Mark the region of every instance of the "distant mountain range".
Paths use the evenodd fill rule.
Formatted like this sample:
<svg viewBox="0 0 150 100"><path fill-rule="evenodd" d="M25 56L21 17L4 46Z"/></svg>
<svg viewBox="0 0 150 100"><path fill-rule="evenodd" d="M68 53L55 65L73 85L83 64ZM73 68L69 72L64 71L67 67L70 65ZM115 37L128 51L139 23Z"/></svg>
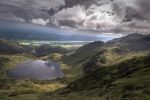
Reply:
<svg viewBox="0 0 150 100"><path fill-rule="evenodd" d="M0 39L0 54L18 54L23 53L27 53L30 51L28 49L22 46L18 43L17 42L4 39Z"/></svg>
<svg viewBox="0 0 150 100"><path fill-rule="evenodd" d="M28 24L12 23L0 23L0 38L19 40L40 40L57 41L105 41L110 40L114 38L114 36L109 36L102 35L101 37L99 33L99 36L92 34L94 35L90 34L90 35L78 32L67 31L56 28L45 27L41 26Z"/></svg>
<svg viewBox="0 0 150 100"><path fill-rule="evenodd" d="M100 41L96 41L86 45L82 46L81 48L77 49L75 53L71 55L66 57L66 59L72 60L71 59L73 56L73 59L77 59L78 60L73 60L74 64L76 61L76 63L81 61L87 59L98 52L101 51L105 52L109 50L107 49L111 49L113 53L114 52L118 54L123 54L131 52L140 51L149 51L150 49L150 36L149 34L145 35L135 33L131 34L130 34L126 36L119 38L113 39L105 43ZM70 62L72 61L68 61Z"/></svg>

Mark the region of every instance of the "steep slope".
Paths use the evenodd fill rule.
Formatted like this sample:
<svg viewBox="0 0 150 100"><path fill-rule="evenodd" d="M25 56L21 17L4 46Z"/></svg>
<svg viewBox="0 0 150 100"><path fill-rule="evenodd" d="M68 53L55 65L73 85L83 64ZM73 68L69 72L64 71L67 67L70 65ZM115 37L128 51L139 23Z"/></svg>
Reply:
<svg viewBox="0 0 150 100"><path fill-rule="evenodd" d="M89 73L98 68L100 67L98 66L110 66L118 64L125 60L130 59L136 56L139 56L144 55L150 52L150 37L149 35L145 35L134 33L136 34L130 34L126 36L116 39L111 40L106 43L99 41L94 42L83 46L76 50L73 54L65 56L63 59L64 59L64 63L71 65L72 72L77 73Z"/></svg>
<svg viewBox="0 0 150 100"><path fill-rule="evenodd" d="M117 39L112 40L106 43L101 43L97 45L96 45L98 42L91 43L80 48L73 54L68 56L70 57L69 61L72 62L70 61L76 62L76 65L74 62L73 68L78 66L78 63L82 63L82 65L80 65L80 71L82 71L82 76L77 78L66 87L66 88L59 91L56 91L57 97L59 94L59 99L64 100L66 100L70 98L74 98L74 100L78 99L79 100L122 100L126 99L133 100L149 100L150 98L150 93L149 95L150 87L150 80L149 82L150 76L150 44L150 40L149 35L135 34L131 34L124 37ZM50 98L48 95L48 99L51 98L57 98L53 94ZM86 55L87 59L80 59L85 55ZM72 59L75 58L78 57L78 59ZM95 44L95 47L91 47L94 46Z"/></svg>
<svg viewBox="0 0 150 100"><path fill-rule="evenodd" d="M69 96L70 95L73 93L77 95L79 95L79 93L81 97L86 95L88 95L87 96L88 100L92 100L93 96L97 97L97 99L95 100L122 100L126 99L133 100L149 100L150 98L150 93L149 95L150 87L150 80L149 82L150 76L150 54L148 54L138 57L134 57L130 59L124 61L118 64L111 66L99 66L99 68L97 68L89 73L87 73L81 78L75 81L68 85L68 87L60 92L59 91L60 96L64 94ZM90 96L88 96L89 95L90 93Z"/></svg>
<svg viewBox="0 0 150 100"><path fill-rule="evenodd" d="M117 47L123 50L123 49L127 51L149 51L150 49L150 35L145 35L134 33L135 34L130 34L121 38L111 40L106 43L107 46L112 46Z"/></svg>
<svg viewBox="0 0 150 100"><path fill-rule="evenodd" d="M60 89L59 86L64 87L56 82L52 83L47 81L38 81L18 81L6 79L1 79L0 84L1 84L0 99L6 100L17 99L21 99L28 100L32 99L39 100L43 99L46 100L149 100L150 98L150 61L150 54L149 37L145 35L134 34L110 41L107 43L99 42L99 41L91 43L80 48L74 53L65 57L64 57L66 62L71 65L70 69L66 68L65 70L69 70L71 69L74 71L69 71L69 75L79 74L83 74L79 77L72 77L75 79L70 81L70 79L64 80L70 82L65 82L68 86L60 90L55 89ZM13 66L8 62L15 64L26 59L30 59L24 55L16 56L10 55L6 56L6 55L0 57L0 66L6 66L6 69L1 67L1 77L5 76L4 70L5 72ZM140 48L138 50L135 48Z"/></svg>
<svg viewBox="0 0 150 100"><path fill-rule="evenodd" d="M150 51L150 36L148 35L136 34L130 34L126 36L116 39L114 39L105 43L100 41L97 41L83 46L78 49L72 54L68 55L63 58L63 62L66 64L72 66L69 68L73 70L69 72L74 74L74 73L78 75L79 73L83 75L83 73L89 72L94 69L97 65L106 66L117 64L123 61L124 60L134 57L136 55L140 56ZM91 64L95 64L95 67L91 66ZM91 58L93 60L90 62ZM83 69L83 66L86 66L86 68L84 67Z"/></svg>
<svg viewBox="0 0 150 100"><path fill-rule="evenodd" d="M64 58L65 62L69 62L69 64L77 64L81 62L86 60L91 56L98 50L103 49L104 43L105 42L97 41L95 42L93 42L83 46L76 50L73 54L65 56Z"/></svg>
<svg viewBox="0 0 150 100"><path fill-rule="evenodd" d="M64 58L67 61L65 62L70 62L72 64L76 64L80 62L84 61L89 58L95 54L101 51L105 52L103 54L107 55L108 56L109 54L109 57L113 55L117 56L120 55L125 55L131 53L139 52L148 51L150 50L150 35L145 35L134 33L136 34L130 34L126 36L119 38L111 40L105 43L100 41L98 41L85 45L82 47L76 50L73 54L69 55Z"/></svg>
<svg viewBox="0 0 150 100"><path fill-rule="evenodd" d="M104 43L105 42L97 41L96 42L90 43L81 47L78 49L73 53L69 55L67 55L62 58L63 62L66 66L64 66L68 68L67 69L65 72L67 72L67 76L70 76L68 77L67 77L69 82L70 81L77 79L75 78L77 78L81 77L83 74L84 73L83 68L84 63L85 63L98 51L96 50L100 50L103 49Z"/></svg>

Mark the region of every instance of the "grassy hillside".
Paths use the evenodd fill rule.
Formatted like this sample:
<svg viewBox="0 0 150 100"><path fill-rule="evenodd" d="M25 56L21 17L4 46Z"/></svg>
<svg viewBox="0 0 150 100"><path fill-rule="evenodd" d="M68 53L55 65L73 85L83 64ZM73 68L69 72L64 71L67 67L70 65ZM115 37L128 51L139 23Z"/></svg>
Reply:
<svg viewBox="0 0 150 100"><path fill-rule="evenodd" d="M106 45L109 47L113 47L111 46L120 48L122 51L125 49L124 53L126 51L130 51L128 52L133 51L149 51L150 49L150 36L149 34L145 35L134 33L135 34L130 34L121 38L111 40L106 43Z"/></svg>
<svg viewBox="0 0 150 100"><path fill-rule="evenodd" d="M72 65L75 64L79 64L79 63L84 61L88 59L90 57L98 50L103 48L104 44L104 43L100 41L95 41L97 42L93 42L83 46L78 49L73 53L69 55L68 55L63 58L64 62L68 62L67 63Z"/></svg>
<svg viewBox="0 0 150 100"><path fill-rule="evenodd" d="M71 100L69 99L78 100L149 100L150 98L149 90L150 90L149 86L150 86L149 78L150 74L149 75L150 69L149 71L150 63L149 64L150 56L150 45L149 47L150 41L149 36L145 35L133 34L134 35L129 35L119 39L115 39L106 43L102 45L101 45L96 42L86 45L81 48L78 49L75 53L68 56L65 62L66 63L71 66L73 70L69 72L73 73L75 80L71 79L72 82L68 85L65 89L57 91L55 95L45 95L42 97L46 97L47 100L51 99L54 100ZM97 44L94 49L93 44ZM57 97L55 96L57 93ZM88 49L91 48L90 50Z"/></svg>
<svg viewBox="0 0 150 100"><path fill-rule="evenodd" d="M62 58L63 66L66 67L67 71L66 70L67 76L67 78L69 82L75 80L83 75L84 71L83 73L83 66L94 54L100 50L103 50L104 49L103 45L104 47L104 42L99 41L95 41L95 42L90 43L79 48L73 53L69 55L66 55Z"/></svg>
<svg viewBox="0 0 150 100"><path fill-rule="evenodd" d="M150 93L149 95L150 87L150 80L149 82L150 76L150 54L146 54L146 55L139 56L128 59L123 61L118 64L111 66L100 66L94 70L89 73L86 73L82 78L78 79L70 84L64 89L59 91L56 91L57 97L54 95L44 95L43 97L47 98L46 100L53 98L52 100L68 100L72 98L72 100L127 100L149 100L150 98Z"/></svg>
<svg viewBox="0 0 150 100"><path fill-rule="evenodd" d="M35 47L35 51L37 56L45 56L53 53L57 53L64 54L70 51L62 47L57 46L57 47L52 46L48 45L42 45L38 47Z"/></svg>
<svg viewBox="0 0 150 100"><path fill-rule="evenodd" d="M17 42L3 39L1 39L0 42L0 46L5 45L2 47L8 47L6 48L0 48L1 52L0 57L0 100L34 100L38 100L40 95L41 95L48 92L53 91L60 88L64 87L65 85L62 80L43 81L35 80L20 80L12 79L8 77L7 76L7 72L11 69L13 68L18 64L24 61L31 59L35 60L38 59L42 59L47 60L51 59L56 60L60 59L61 55L57 54L51 54L50 56L44 57L37 57L31 54L29 53L31 52L26 52L26 47L19 45ZM25 50L25 52L20 52L20 48L21 50ZM6 49L6 51L4 50ZM45 52L44 50L43 52Z"/></svg>
<svg viewBox="0 0 150 100"><path fill-rule="evenodd" d="M132 34L134 35L130 35L117 39L115 39L106 43L101 42L97 41L84 46L76 50L74 53L65 55L57 53L51 54L49 52L49 47L41 48L41 52L46 54L40 56L34 56L28 53L24 54L7 54L0 55L0 100L43 100L149 100L150 98L150 41L149 36L136 34ZM17 64L28 59L40 59L47 60L52 59L50 60L58 61L62 63L62 69L65 75L65 78L61 80L44 81L34 80L19 80L11 79L6 76L8 70L12 68Z"/></svg>
<svg viewBox="0 0 150 100"><path fill-rule="evenodd" d="M16 54L14 55L0 55L0 78L4 78L2 77L6 76L8 70L12 68L14 68L14 66L15 66L23 61L34 58L32 55L28 54Z"/></svg>
<svg viewBox="0 0 150 100"><path fill-rule="evenodd" d="M104 43L100 41L93 42L83 46L75 51L74 53L63 57L63 62L69 66L70 66L70 69L73 69L69 72L75 77L71 77L74 79L76 76L77 78L82 76L84 72L88 70L89 71L93 70L93 66L92 68L91 65L92 63L95 67L98 66L108 66L112 65L117 64L127 59L131 58L135 56L140 56L150 51L150 36L148 35L137 34L135 33L136 34L131 34L124 37L123 37L109 41L105 43ZM85 70L84 66L88 66L87 67ZM91 60L92 58L92 62ZM89 62L91 63L88 63Z"/></svg>
<svg viewBox="0 0 150 100"><path fill-rule="evenodd" d="M65 86L65 83L64 85L63 80L55 80L49 81L31 80L20 80L12 79L7 77L7 71L8 71L13 68L18 64L26 60L32 59L34 60L39 59L41 59L29 54L13 54L9 55L0 55L0 100L33 100L39 100L40 96L46 93L51 91L51 92L61 88Z"/></svg>

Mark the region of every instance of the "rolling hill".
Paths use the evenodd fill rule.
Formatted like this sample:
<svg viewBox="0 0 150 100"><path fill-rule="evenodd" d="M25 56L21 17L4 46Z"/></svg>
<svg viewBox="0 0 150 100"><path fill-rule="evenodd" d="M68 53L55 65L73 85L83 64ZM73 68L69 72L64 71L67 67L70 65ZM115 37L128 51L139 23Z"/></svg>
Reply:
<svg viewBox="0 0 150 100"><path fill-rule="evenodd" d="M8 79L6 75L7 71L12 68L15 64L27 59L39 59L39 57L33 57L33 55L16 54L10 55L1 55L0 58L1 64L0 62L1 67L0 76L0 85L3 87L0 87L1 92L0 93L0 99L7 100L13 100L17 99L30 100L31 98L34 100L42 100L40 99L49 100L108 100L150 100L150 61L150 40L149 35L135 34L131 34L126 36L106 42L96 41L78 48L74 53L68 54L63 57L58 57L62 64L62 68L66 77L62 84L59 79L59 81L49 81L27 80L18 80ZM13 46L14 51L19 49L17 48L24 48L16 43L8 40L2 40L8 45ZM46 52L51 48L46 46L45 48L40 46L40 52L45 53L44 58L46 54L46 58L50 54Z"/></svg>
<svg viewBox="0 0 150 100"><path fill-rule="evenodd" d="M101 43L100 42L97 42L91 43L78 49L79 55L82 55L84 51L88 53L94 51L94 52L95 53L88 57L87 61L81 60L82 56L78 56L78 60L82 61L79 63L85 62L79 67L83 67L79 70L84 74L72 82L65 88L56 92L57 96L59 96L59 98L63 100L67 100L69 97L72 98L80 100L127 100L125 99L134 100L149 100L150 98L150 93L149 95L150 87L150 80L149 82L150 74L150 62L149 64L150 56L150 40L149 35L136 34L133 34L120 38L109 41L106 43L102 43L103 44L102 49L101 48ZM97 48L91 47L94 46L90 44L97 44L99 43L100 43L100 44L95 47ZM56 98L53 94L52 96L48 96L48 98ZM94 48L89 51L85 51L89 49L86 48ZM72 55L75 55L73 54L68 56L71 56L73 61L74 60ZM79 66L77 65L73 65L73 68ZM65 95L66 97L63 96Z"/></svg>
<svg viewBox="0 0 150 100"><path fill-rule="evenodd" d="M26 53L30 51L26 48L22 46L18 43L14 41L4 39L0 39L0 54L17 54Z"/></svg>

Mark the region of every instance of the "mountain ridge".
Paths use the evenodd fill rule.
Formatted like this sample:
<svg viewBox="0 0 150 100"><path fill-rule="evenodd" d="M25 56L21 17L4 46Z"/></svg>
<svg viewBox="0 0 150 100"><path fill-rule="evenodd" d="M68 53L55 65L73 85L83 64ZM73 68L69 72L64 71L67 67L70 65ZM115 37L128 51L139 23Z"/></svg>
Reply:
<svg viewBox="0 0 150 100"><path fill-rule="evenodd" d="M63 89L59 90L53 94L58 95L65 100L64 95L66 96L70 96L75 98L79 96L76 95L81 95L78 97L82 100L80 97L82 97L90 99L88 100L93 100L94 97L95 99L96 100L122 100L126 99L135 100L149 100L150 96L148 92L150 89L149 72L150 64L149 59L150 61L150 40L148 34L147 36L138 34L132 34L134 35L130 35L120 38L122 39L117 39L117 43L119 41L125 41L125 43L128 43L133 46L130 39L137 42L137 46L141 49L138 50L130 48L126 52L118 53L118 51L113 51L117 48L112 46L115 44L109 45L111 47L106 46L106 48L96 51L87 61L82 64L82 67L83 75L70 83L68 86ZM148 44L146 50L145 47L141 47L142 42L144 44L146 40ZM141 43L141 39L142 40L141 44L139 44L139 40ZM131 38L134 37L138 37L138 40L137 38ZM84 47L89 46L89 44L85 46ZM131 46L127 46L126 49ZM76 67L76 65L73 66ZM120 48L123 49L125 48ZM83 46L82 49L83 50Z"/></svg>

